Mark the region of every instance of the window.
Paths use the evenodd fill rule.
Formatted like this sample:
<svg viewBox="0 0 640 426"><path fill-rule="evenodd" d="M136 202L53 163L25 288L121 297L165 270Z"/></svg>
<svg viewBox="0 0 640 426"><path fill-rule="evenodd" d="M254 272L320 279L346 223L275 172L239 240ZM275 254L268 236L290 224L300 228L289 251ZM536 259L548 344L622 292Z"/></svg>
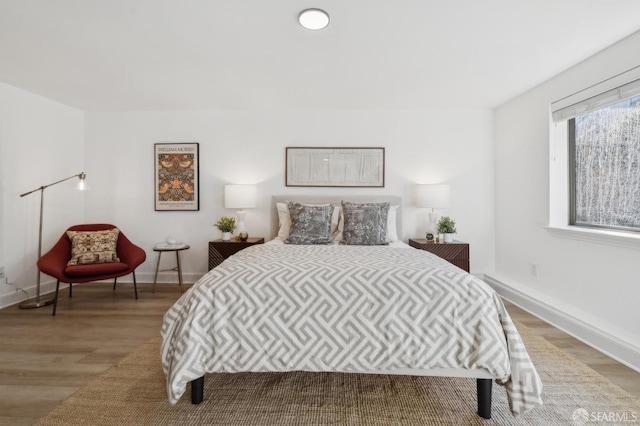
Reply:
<svg viewBox="0 0 640 426"><path fill-rule="evenodd" d="M619 228L640 231L640 96L577 116L569 121L570 197L570 224L575 225Z"/></svg>
<svg viewBox="0 0 640 426"><path fill-rule="evenodd" d="M566 122L568 131L569 205L569 224L571 225L640 232L640 80L636 80L552 112L555 123Z"/></svg>

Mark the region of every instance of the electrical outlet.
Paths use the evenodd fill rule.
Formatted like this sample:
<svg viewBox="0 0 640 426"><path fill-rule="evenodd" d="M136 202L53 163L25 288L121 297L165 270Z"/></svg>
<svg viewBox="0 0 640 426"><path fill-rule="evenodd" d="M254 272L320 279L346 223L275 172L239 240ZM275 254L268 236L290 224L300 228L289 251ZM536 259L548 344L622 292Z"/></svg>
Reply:
<svg viewBox="0 0 640 426"><path fill-rule="evenodd" d="M0 279L6 278L5 277L5 268L4 266L0 266Z"/></svg>
<svg viewBox="0 0 640 426"><path fill-rule="evenodd" d="M536 263L531 263L530 266L530 271L532 276L537 277L538 277L539 271L539 265Z"/></svg>

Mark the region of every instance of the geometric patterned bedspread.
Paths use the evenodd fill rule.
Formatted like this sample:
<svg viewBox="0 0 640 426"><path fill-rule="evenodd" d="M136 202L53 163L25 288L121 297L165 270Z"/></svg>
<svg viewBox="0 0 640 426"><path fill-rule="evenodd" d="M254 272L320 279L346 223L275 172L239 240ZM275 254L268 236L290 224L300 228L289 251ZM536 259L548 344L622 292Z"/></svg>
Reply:
<svg viewBox="0 0 640 426"><path fill-rule="evenodd" d="M175 404L186 389L187 383L207 373L222 372L326 371L354 372L449 368L484 369L506 388L512 414L521 414L541 404L542 384L519 335L498 296L490 287L477 278L426 251L383 246L306 245L264 244L250 247L232 256L204 276L175 303L164 316L162 331L162 365L167 378L168 402Z"/></svg>

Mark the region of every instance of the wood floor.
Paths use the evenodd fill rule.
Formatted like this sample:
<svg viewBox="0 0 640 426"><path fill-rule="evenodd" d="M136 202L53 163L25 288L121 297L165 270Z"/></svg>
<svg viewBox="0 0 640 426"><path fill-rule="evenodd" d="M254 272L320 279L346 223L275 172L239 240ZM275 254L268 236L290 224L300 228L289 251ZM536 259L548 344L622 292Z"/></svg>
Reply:
<svg viewBox="0 0 640 426"><path fill-rule="evenodd" d="M23 310L13 306L0 310L0 425L28 425L48 412L92 379L120 361L123 357L150 338L159 334L163 313L181 296L178 285L158 285L155 295L151 293L151 284L139 284L139 300L134 300L132 284L120 284L114 293L109 284L93 284L74 285L73 298L69 300L67 291L62 292L56 317L51 316L51 307ZM614 361L511 304L506 306L513 319L536 331L556 346L590 366L635 396L640 397L640 374Z"/></svg>

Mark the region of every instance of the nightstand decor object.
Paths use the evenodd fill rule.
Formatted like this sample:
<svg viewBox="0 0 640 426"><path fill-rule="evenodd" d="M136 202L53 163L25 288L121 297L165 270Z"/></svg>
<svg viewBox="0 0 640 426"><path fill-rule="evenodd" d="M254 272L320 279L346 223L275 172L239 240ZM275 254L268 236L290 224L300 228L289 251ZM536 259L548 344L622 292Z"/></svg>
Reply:
<svg viewBox="0 0 640 426"><path fill-rule="evenodd" d="M241 232L246 230L245 221L246 212L243 210L246 208L256 208L257 188L255 185L225 185L225 208L230 209L238 209L236 212L237 220L236 231Z"/></svg>
<svg viewBox="0 0 640 426"><path fill-rule="evenodd" d="M213 225L222 232L222 240L227 241L231 239L232 232L236 227L236 217L222 217L219 221Z"/></svg>
<svg viewBox="0 0 640 426"><path fill-rule="evenodd" d="M221 264L225 260L232 255L246 248L256 244L260 244L264 243L264 238L248 238L245 242L237 238L233 238L229 241L224 241L220 239L209 242L209 248L208 269L210 270Z"/></svg>
<svg viewBox="0 0 640 426"><path fill-rule="evenodd" d="M412 247L430 252L456 266L470 273L470 267L469 244L464 242L456 241L451 243L439 242L430 242L425 239L414 238L416 239L409 239L409 245Z"/></svg>
<svg viewBox="0 0 640 426"><path fill-rule="evenodd" d="M444 242L449 243L453 242L453 234L457 233L455 224L455 220L454 220L448 216L444 216L439 219L437 226L439 234L443 234Z"/></svg>

